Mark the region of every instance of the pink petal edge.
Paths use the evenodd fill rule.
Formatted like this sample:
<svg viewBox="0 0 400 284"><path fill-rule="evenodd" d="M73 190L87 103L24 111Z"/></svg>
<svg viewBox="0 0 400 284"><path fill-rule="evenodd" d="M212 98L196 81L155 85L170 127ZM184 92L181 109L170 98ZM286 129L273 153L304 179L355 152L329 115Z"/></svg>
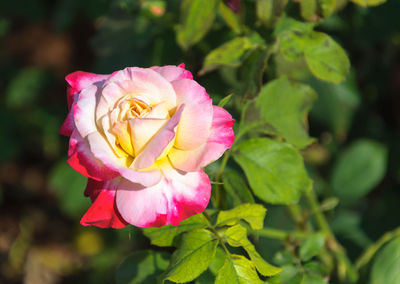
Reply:
<svg viewBox="0 0 400 284"><path fill-rule="evenodd" d="M201 170L196 172L186 173L178 172L172 168L164 172L164 178L157 184L151 187L146 188L130 182L126 180L122 180L118 187L116 197L116 203L121 216L129 223L138 227L158 227L171 224L177 226L179 225L181 221L189 217L202 212L207 206L209 202L211 191L211 184L207 175Z"/></svg>
<svg viewBox="0 0 400 284"><path fill-rule="evenodd" d="M104 182L94 182L89 180L85 193L90 192L92 200L92 204L86 213L85 213L80 222L84 226L96 226L102 228L112 228L119 229L124 227L128 224L121 216L116 207L115 200L116 191L115 188L114 181Z"/></svg>

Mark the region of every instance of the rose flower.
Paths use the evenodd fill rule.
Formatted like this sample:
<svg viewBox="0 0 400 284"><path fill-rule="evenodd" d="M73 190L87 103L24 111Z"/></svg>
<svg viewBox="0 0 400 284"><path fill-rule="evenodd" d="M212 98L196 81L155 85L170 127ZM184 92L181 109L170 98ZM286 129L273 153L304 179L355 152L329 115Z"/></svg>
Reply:
<svg viewBox="0 0 400 284"><path fill-rule="evenodd" d="M210 180L202 168L219 158L232 145L234 138L232 127L234 121L229 113L220 107L212 105L212 101L204 88L194 81L190 72L182 64L178 66L170 66L146 68L131 67L108 75L101 75L78 71L70 74L65 78L68 83L67 98L70 111L59 132L69 137L68 165L89 178L85 193L92 200L92 204L81 220L81 224L105 227L122 228L129 223L139 227L161 226L169 224L179 225L181 221L204 210L207 206L210 198L211 188Z"/></svg>

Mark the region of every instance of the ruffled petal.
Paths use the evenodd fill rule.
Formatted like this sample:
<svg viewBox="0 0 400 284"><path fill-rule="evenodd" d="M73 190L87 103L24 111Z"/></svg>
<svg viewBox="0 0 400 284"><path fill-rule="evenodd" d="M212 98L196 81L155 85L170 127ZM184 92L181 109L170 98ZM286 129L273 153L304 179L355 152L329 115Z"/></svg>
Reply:
<svg viewBox="0 0 400 284"><path fill-rule="evenodd" d="M167 123L168 119L161 119L141 118L137 118L129 121L131 130L131 134L132 144L134 149L135 155L138 155L152 138L152 137L156 135L161 128Z"/></svg>
<svg viewBox="0 0 400 284"><path fill-rule="evenodd" d="M175 135L175 128L180 121L186 105L181 105L180 107L167 123L163 126L160 130L147 145L139 155L135 159L132 164L132 167L136 169L144 169L150 167L161 155L170 144L170 142L174 139Z"/></svg>
<svg viewBox="0 0 400 284"><path fill-rule="evenodd" d="M75 125L73 117L73 113L74 112L70 111L67 116L60 129L59 128L59 133L65 136L71 136L74 129L75 129Z"/></svg>
<svg viewBox="0 0 400 284"><path fill-rule="evenodd" d="M109 107L114 105L120 98L128 94L150 105L156 105L164 101L168 110L173 109L176 105L176 95L170 83L158 73L148 68L130 67L113 73L107 80L101 96L98 103L98 107L96 115L96 118L100 118L109 111Z"/></svg>
<svg viewBox="0 0 400 284"><path fill-rule="evenodd" d="M161 75L170 82L181 79L193 79L192 73L189 71L184 69L184 65L175 66L173 65L166 65L168 66L159 67L152 69Z"/></svg>
<svg viewBox="0 0 400 284"><path fill-rule="evenodd" d="M159 182L161 178L162 174L159 170L145 171L138 171L128 168L129 164L129 159L125 158L118 158L114 153L110 146L101 134L97 132L94 132L89 134L87 138L89 143L91 153L106 166L106 167L118 172L122 176L131 181L137 183L139 183L145 186L151 186Z"/></svg>
<svg viewBox="0 0 400 284"><path fill-rule="evenodd" d="M213 106L213 118L210 136L206 143L195 149L186 151L175 148L171 149L168 155L173 166L184 171L196 171L206 166L221 157L224 152L231 147L234 141L234 133L232 128L234 120L228 112L222 108L217 106Z"/></svg>
<svg viewBox="0 0 400 284"><path fill-rule="evenodd" d="M123 219L119 213L115 203L116 188L115 186L116 180L111 181L103 182L97 182L87 183L90 187L89 191L96 194L92 199L93 204L91 206L81 219L81 224L85 226L90 226L88 225L96 226L102 228L115 228L117 229L125 227L128 223Z"/></svg>
<svg viewBox="0 0 400 284"><path fill-rule="evenodd" d="M181 221L191 216L202 212L207 206L209 202L211 191L211 185L208 176L202 171L187 173L178 172L171 167L167 168L163 168L164 177L159 183L151 187L145 187L123 180L119 183L116 196L116 203L121 216L129 223L139 227L157 227L170 224L175 225L179 225Z"/></svg>
<svg viewBox="0 0 400 284"><path fill-rule="evenodd" d="M108 180L117 177L119 173L107 167L98 159L94 156L90 149L86 140L82 138L78 131L74 130L72 134L69 143L68 160L68 164L74 169L83 175L90 178L97 180Z"/></svg>
<svg viewBox="0 0 400 284"><path fill-rule="evenodd" d="M72 104L74 101L74 95L77 93L93 84L101 84L107 79L109 75L103 75L86 72L80 71L76 71L66 76L65 79L69 85L67 89L67 98L69 109L70 109Z"/></svg>
<svg viewBox="0 0 400 284"><path fill-rule="evenodd" d="M177 105L179 106L185 103L185 109L182 114L182 118L177 130L176 137L175 146L180 149L185 150L189 150L194 149L207 141L208 136L209 137L213 114L212 101L204 88L200 86L197 82L187 79L180 80L174 81L172 83L177 96Z"/></svg>
<svg viewBox="0 0 400 284"><path fill-rule="evenodd" d="M73 114L75 125L77 129L80 133L82 137L86 137L90 133L98 131L95 120L95 115L96 103L99 90L95 85L92 85L81 91L77 100L73 105Z"/></svg>

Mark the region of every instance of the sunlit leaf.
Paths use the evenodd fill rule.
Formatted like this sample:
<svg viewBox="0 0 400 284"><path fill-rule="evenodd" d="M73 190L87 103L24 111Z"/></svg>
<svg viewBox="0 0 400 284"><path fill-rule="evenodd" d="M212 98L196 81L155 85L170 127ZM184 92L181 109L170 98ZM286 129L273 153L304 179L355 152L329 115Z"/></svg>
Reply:
<svg viewBox="0 0 400 284"><path fill-rule="evenodd" d="M215 254L218 241L208 230L200 229L198 230L192 230L184 235L178 248L172 256L170 265L166 273L165 279L180 283L188 282L193 280L199 276L203 272L207 269Z"/></svg>
<svg viewBox="0 0 400 284"><path fill-rule="evenodd" d="M207 33L211 27L213 23L216 13L217 8L218 0L184 0L181 5L181 22L177 29L177 40L180 46L184 49L188 48L202 39Z"/></svg>
<svg viewBox="0 0 400 284"><path fill-rule="evenodd" d="M259 254L256 250L253 244L248 240L247 235L247 231L245 227L241 224L237 224L229 228L225 232L224 237L226 237L227 241L231 246L236 247L243 247L246 251L250 258L253 262L259 273L265 276L272 276L278 274L281 270L281 268L276 267L266 262Z"/></svg>
<svg viewBox="0 0 400 284"><path fill-rule="evenodd" d="M223 1L220 1L218 8L219 8L219 12L222 17L225 21L228 26L236 33L239 34L241 33L243 28L242 25L242 20L240 14L236 13L235 13L226 5L225 5Z"/></svg>
<svg viewBox="0 0 400 284"><path fill-rule="evenodd" d="M373 6L377 6L382 4L386 2L386 0L350 0L354 3L359 5L363 7Z"/></svg>
<svg viewBox="0 0 400 284"><path fill-rule="evenodd" d="M237 255L226 255L225 261L223 266L218 272L216 279L216 284L262 284L263 282L259 278L253 263L249 260L243 256Z"/></svg>
<svg viewBox="0 0 400 284"><path fill-rule="evenodd" d="M170 225L159 227L152 227L143 229L144 235L150 238L152 244L163 247L166 246L172 246L174 238L178 235L182 233L196 229L205 228L208 224L207 219L201 214L197 214L181 222L181 226L176 226Z"/></svg>
<svg viewBox="0 0 400 284"><path fill-rule="evenodd" d="M238 206L233 209L225 211L220 211L218 215L216 224L217 226L226 225L233 225L237 223L241 219L246 221L253 229L258 230L263 228L264 218L266 213L266 209L262 205L258 204L243 204Z"/></svg>
<svg viewBox="0 0 400 284"><path fill-rule="evenodd" d="M387 244L380 250L376 256L373 261L372 268L370 274L370 284L379 284L400 283L400 237L396 237Z"/></svg>
<svg viewBox="0 0 400 284"><path fill-rule="evenodd" d="M202 74L206 73L219 67L220 66L225 66L236 67L240 65L243 61L250 53L250 51L264 44L263 39L256 33L252 33L250 36L237 37L228 42L227 42L213 50L207 55L204 62L203 67L199 73Z"/></svg>
<svg viewBox="0 0 400 284"><path fill-rule="evenodd" d="M334 41L331 37L326 34L318 32L313 32L307 40L306 43L306 47L304 51L306 61L312 73L319 79L334 83L339 83L345 80L350 68L350 62L346 53L341 46Z"/></svg>
<svg viewBox="0 0 400 284"><path fill-rule="evenodd" d="M307 115L312 106L317 96L313 89L307 85L298 83L291 83L286 77L282 77L266 84L262 89L256 102L261 111L261 115L265 120L269 124L274 128L276 133L285 138L287 142L292 144L299 148L303 148L313 142L315 140L308 136Z"/></svg>
<svg viewBox="0 0 400 284"><path fill-rule="evenodd" d="M311 180L307 176L302 158L296 149L289 144L265 138L258 138L245 141L235 147L236 151L233 156L243 169L255 194L261 199L267 202L277 204L292 204L297 202L302 194L310 189L312 184Z"/></svg>

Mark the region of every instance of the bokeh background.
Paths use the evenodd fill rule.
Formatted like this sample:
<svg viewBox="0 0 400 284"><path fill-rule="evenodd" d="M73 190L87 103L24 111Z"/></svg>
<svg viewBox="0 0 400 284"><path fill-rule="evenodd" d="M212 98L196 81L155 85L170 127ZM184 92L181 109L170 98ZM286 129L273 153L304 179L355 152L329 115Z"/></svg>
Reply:
<svg viewBox="0 0 400 284"><path fill-rule="evenodd" d="M87 179L73 171L66 163L68 140L57 133L67 113L65 75L77 70L107 74L127 66L147 66L185 63L216 102L230 93L240 97L240 86L233 82L228 69L198 77L204 57L208 52L231 37L231 32L218 17L208 36L185 53L177 44L174 29L179 20L179 1L125 0L20 0L18 1L0 1L0 283L114 283L114 270L130 252L148 248L150 244L140 231L130 226L121 230L81 227L79 219L91 203L82 195ZM318 138L318 143L305 150L304 154L311 177L315 180L315 186L328 211L332 228L353 259L367 246L387 231L399 226L400 174L400 1L390 0L385 4L375 8L363 8L350 4L337 14L326 20L320 28L334 37L347 51L352 63L351 75L345 83L333 85L310 79L310 84L317 90L319 97L309 117L311 136ZM285 208L270 205L266 222L270 226L291 227ZM282 248L280 243L269 239L259 239L258 248L267 261L276 262L275 252ZM277 72L294 78L304 76L304 66L288 67L281 63L279 58L272 58L268 66L279 66ZM241 1L246 23L255 25L254 1ZM268 80L271 68L267 67L264 83ZM239 114L232 109L235 118L239 119Z"/></svg>

